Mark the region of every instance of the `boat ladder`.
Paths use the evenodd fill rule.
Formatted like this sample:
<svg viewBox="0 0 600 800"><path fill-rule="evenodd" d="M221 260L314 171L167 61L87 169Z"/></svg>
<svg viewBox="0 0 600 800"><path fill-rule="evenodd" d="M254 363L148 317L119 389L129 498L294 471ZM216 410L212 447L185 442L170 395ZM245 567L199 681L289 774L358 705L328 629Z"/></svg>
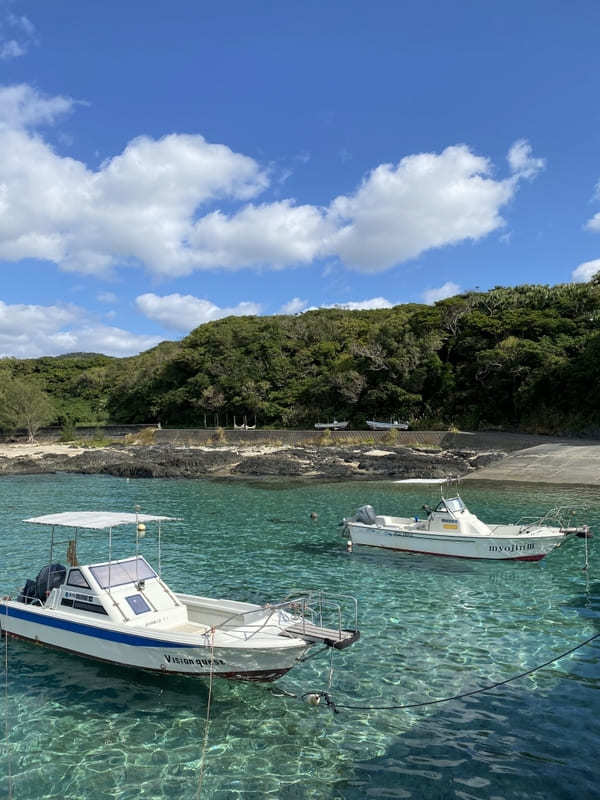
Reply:
<svg viewBox="0 0 600 800"><path fill-rule="evenodd" d="M286 629L286 635L302 638L312 643L320 642L328 646L339 650L344 649L360 639L360 632L357 630L335 629L318 626L306 621L303 621Z"/></svg>
<svg viewBox="0 0 600 800"><path fill-rule="evenodd" d="M308 642L315 643L320 642L329 647L340 650L344 649L359 640L357 599L353 596L336 594L335 596L320 590L316 592L310 592L305 596L294 600L291 607L297 614L297 622L285 628L284 635L302 638ZM347 605L348 600L352 607L352 627L343 624L343 606ZM329 623L330 627L323 624L325 618Z"/></svg>

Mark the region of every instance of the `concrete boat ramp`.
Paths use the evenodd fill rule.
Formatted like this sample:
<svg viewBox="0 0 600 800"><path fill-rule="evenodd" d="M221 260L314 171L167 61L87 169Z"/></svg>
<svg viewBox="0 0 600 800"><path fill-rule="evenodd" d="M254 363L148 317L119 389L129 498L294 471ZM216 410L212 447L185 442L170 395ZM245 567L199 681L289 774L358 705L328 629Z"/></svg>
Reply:
<svg viewBox="0 0 600 800"><path fill-rule="evenodd" d="M468 476L464 476L463 480L517 481L522 482L560 484L572 484L600 486L600 444L555 442L535 446L509 453L505 458L489 466L479 469Z"/></svg>

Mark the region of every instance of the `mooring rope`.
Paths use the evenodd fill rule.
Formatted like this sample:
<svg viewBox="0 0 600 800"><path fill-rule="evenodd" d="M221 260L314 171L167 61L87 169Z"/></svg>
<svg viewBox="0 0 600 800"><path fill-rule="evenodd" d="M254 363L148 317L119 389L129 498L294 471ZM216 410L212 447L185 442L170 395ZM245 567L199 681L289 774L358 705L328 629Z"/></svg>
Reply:
<svg viewBox="0 0 600 800"><path fill-rule="evenodd" d="M208 740L208 736L210 717L212 691L213 677L214 649L215 627L210 628L211 642L211 652L207 708L204 734L199 773L198 784L197 799L200 800L204 773L205 757Z"/></svg>
<svg viewBox="0 0 600 800"><path fill-rule="evenodd" d="M477 689L438 699L405 704L380 706L339 704L334 701L328 691L316 691L306 692L300 695L294 694L280 689L285 695L301 699L308 699L311 704L316 705L315 698L324 699L327 705L334 713L338 713L339 709L350 710L365 710L369 711L382 710L398 710L415 708L454 701L478 694L484 693L507 684L531 674L560 660L600 637L599 632L566 651L546 661L518 674Z"/></svg>
<svg viewBox="0 0 600 800"><path fill-rule="evenodd" d="M9 713L8 690L8 679L9 675L8 660L8 646L9 636L5 626L4 632L5 650L4 668L5 674L5 684L4 688L5 704L5 740L7 764L8 798L12 800L13 796L12 785L11 758L11 749L8 738L9 732ZM6 612L6 616L8 619L8 606L5 606Z"/></svg>

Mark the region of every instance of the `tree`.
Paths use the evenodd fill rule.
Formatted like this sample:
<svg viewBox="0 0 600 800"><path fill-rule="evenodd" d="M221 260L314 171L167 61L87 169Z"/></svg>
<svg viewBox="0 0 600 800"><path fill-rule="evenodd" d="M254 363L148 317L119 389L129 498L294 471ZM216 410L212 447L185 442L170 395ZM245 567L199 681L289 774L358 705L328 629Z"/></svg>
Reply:
<svg viewBox="0 0 600 800"><path fill-rule="evenodd" d="M41 427L53 420L56 412L53 404L48 395L33 382L18 378L9 378L4 380L0 392L0 427L11 430L26 429L28 436L28 442L33 443L37 432Z"/></svg>

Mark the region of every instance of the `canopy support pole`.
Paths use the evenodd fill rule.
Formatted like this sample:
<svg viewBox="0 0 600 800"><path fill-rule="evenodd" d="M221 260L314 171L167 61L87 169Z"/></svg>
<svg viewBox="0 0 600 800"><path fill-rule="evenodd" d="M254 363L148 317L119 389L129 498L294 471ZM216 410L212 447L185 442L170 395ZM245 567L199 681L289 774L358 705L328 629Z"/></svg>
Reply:
<svg viewBox="0 0 600 800"><path fill-rule="evenodd" d="M160 579L161 577L161 524L158 520L158 573Z"/></svg>

